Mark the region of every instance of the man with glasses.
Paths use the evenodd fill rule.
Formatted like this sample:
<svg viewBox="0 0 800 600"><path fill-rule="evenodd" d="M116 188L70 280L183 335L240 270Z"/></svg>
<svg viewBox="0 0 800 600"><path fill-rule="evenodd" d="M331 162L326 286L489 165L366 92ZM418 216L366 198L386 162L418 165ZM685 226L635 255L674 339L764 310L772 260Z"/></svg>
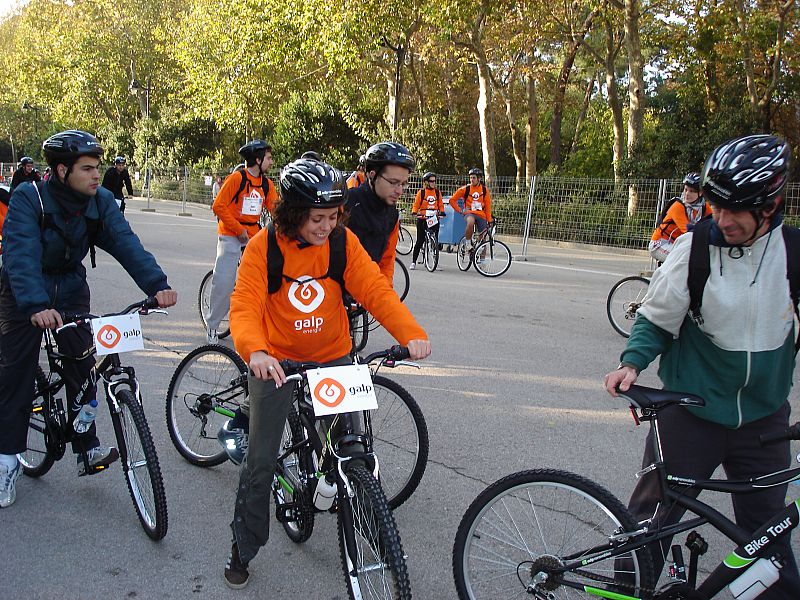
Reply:
<svg viewBox="0 0 800 600"><path fill-rule="evenodd" d="M476 224L479 233L485 231L492 220L491 211L491 196L486 186L481 180L484 172L477 168L471 168L469 172L469 184L458 189L451 197L449 202L455 211L463 214L466 221L465 238L470 245ZM463 211L458 204L458 200L463 200Z"/></svg>
<svg viewBox="0 0 800 600"><path fill-rule="evenodd" d="M424 187L417 192L412 208L412 216L416 216L417 237L413 252L412 260L409 269L414 270L421 249L424 243L426 233L429 228L438 235L439 227L439 219L445 216L444 208L441 191L437 187L436 173L426 172L423 176ZM429 219L432 224L429 226Z"/></svg>
<svg viewBox="0 0 800 600"><path fill-rule="evenodd" d="M399 229L399 214L396 205L408 185L408 179L415 166L415 160L406 147L395 142L381 142L370 147L365 154L365 164L366 180L358 187L350 190L346 207L349 214L348 227L354 232L369 255L378 265L382 273L392 282Z"/></svg>

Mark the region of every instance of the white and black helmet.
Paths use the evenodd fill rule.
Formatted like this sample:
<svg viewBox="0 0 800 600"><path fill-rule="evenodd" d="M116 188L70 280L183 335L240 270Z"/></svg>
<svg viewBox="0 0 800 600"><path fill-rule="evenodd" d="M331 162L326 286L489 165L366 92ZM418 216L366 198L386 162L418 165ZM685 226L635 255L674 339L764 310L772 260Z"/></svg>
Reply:
<svg viewBox="0 0 800 600"><path fill-rule="evenodd" d="M317 208L330 208L340 206L345 203L347 195L347 188L345 180L340 171L322 161L301 158L285 166L281 171L280 178L281 200L294 207Z"/></svg>
<svg viewBox="0 0 800 600"><path fill-rule="evenodd" d="M56 134L44 141L42 147L47 163L52 167L60 163L70 166L83 156L93 156L98 158L102 157L104 150L94 135L78 130L67 130Z"/></svg>
<svg viewBox="0 0 800 600"><path fill-rule="evenodd" d="M754 210L769 207L780 196L787 182L791 156L791 149L787 142L781 138L773 135L762 134L746 136L730 140L717 147L708 158L703 169L702 178L702 189L704 197L718 207L734 210Z"/></svg>

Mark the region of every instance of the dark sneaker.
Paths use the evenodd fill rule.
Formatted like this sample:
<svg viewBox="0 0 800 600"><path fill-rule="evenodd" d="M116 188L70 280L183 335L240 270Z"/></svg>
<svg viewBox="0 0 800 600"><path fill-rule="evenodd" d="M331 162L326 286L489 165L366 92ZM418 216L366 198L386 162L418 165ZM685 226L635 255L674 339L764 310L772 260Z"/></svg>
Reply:
<svg viewBox="0 0 800 600"><path fill-rule="evenodd" d="M119 459L119 454L117 449L113 447L106 447L98 446L87 451L87 457L90 469L89 474L98 472L104 469ZM78 475L82 476L87 474L82 454L76 454L78 469Z"/></svg>
<svg viewBox="0 0 800 600"><path fill-rule="evenodd" d="M245 563L240 560L237 543L233 542L230 555L224 571L224 579L227 586L233 589L241 589L247 586L249 579L248 563Z"/></svg>
<svg viewBox="0 0 800 600"><path fill-rule="evenodd" d="M248 435L243 429L231 427L233 420L228 420L223 424L218 433L218 439L233 463L240 466L243 461L248 447L249 438Z"/></svg>

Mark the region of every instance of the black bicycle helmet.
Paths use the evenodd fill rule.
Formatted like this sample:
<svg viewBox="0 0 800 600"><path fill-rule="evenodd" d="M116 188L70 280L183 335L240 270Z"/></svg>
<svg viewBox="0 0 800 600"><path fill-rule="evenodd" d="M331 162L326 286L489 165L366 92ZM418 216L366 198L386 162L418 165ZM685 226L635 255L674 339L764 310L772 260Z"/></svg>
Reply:
<svg viewBox="0 0 800 600"><path fill-rule="evenodd" d="M239 148L239 154L247 161L256 159L257 158L263 158L267 151L272 151L271 146L266 141L258 139L254 139Z"/></svg>
<svg viewBox="0 0 800 600"><path fill-rule="evenodd" d="M312 159L317 161L321 161L321 159L318 153L314 151L307 151L302 154L300 158L303 159Z"/></svg>
<svg viewBox="0 0 800 600"><path fill-rule="evenodd" d="M24 166L28 164L29 164L33 165L34 163L33 159L31 157L25 156L21 158L19 162L20 166Z"/></svg>
<svg viewBox="0 0 800 600"><path fill-rule="evenodd" d="M468 175L474 175L478 177L478 178L482 178L483 176L483 171L476 167L474 168L473 168L468 171Z"/></svg>
<svg viewBox="0 0 800 600"><path fill-rule="evenodd" d="M47 163L52 166L63 164L70 166L82 156L94 156L98 158L102 157L104 150L96 138L89 133L77 130L68 130L56 134L44 141L42 147Z"/></svg>
<svg viewBox="0 0 800 600"><path fill-rule="evenodd" d="M347 189L346 182L340 171L321 161L301 158L285 166L281 171L280 178L281 200L294 207L319 208L330 208L343 205L346 201Z"/></svg>
<svg viewBox="0 0 800 600"><path fill-rule="evenodd" d="M717 207L735 210L753 210L770 206L781 194L787 182L791 155L791 149L784 139L772 135L762 134L741 137L730 140L717 147L711 154L704 165L702 177L702 188L704 196Z"/></svg>
<svg viewBox="0 0 800 600"><path fill-rule="evenodd" d="M433 172L427 171L429 172L425 172L422 178L423 181L426 182L430 179L436 177L436 174Z"/></svg>
<svg viewBox="0 0 800 600"><path fill-rule="evenodd" d="M392 142L380 142L370 147L365 154L365 165L366 171L376 170L382 167L390 165L395 165L406 168L411 172L416 166L415 160L406 147L398 143Z"/></svg>
<svg viewBox="0 0 800 600"><path fill-rule="evenodd" d="M699 173L694 172L687 173L682 182L684 186L687 186L699 192L701 185L701 178Z"/></svg>
<svg viewBox="0 0 800 600"><path fill-rule="evenodd" d="M363 168L365 168L366 162L366 155L363 154L359 156L358 165Z"/></svg>
<svg viewBox="0 0 800 600"><path fill-rule="evenodd" d="M114 164L117 165L126 165L126 161L125 157L121 156L116 156L114 160Z"/></svg>

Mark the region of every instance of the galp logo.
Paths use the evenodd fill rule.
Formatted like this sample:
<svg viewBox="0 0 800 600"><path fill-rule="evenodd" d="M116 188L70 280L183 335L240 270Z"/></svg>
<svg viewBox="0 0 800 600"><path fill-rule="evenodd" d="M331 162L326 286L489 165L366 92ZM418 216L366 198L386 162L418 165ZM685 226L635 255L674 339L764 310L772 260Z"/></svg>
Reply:
<svg viewBox="0 0 800 600"><path fill-rule="evenodd" d="M252 200L261 201L262 197L254 188L247 197Z"/></svg>
<svg viewBox="0 0 800 600"><path fill-rule="evenodd" d="M122 336L119 330L115 327L109 324L105 324L98 332L96 337L98 342L106 348L113 348L118 343Z"/></svg>
<svg viewBox="0 0 800 600"><path fill-rule="evenodd" d="M325 378L317 384L314 390L314 395L318 401L324 405L332 408L340 404L346 396L346 392L343 386L338 382L331 378Z"/></svg>
<svg viewBox="0 0 800 600"><path fill-rule="evenodd" d="M427 199L427 203L431 206L435 205L436 203L436 196L432 195L428 195L426 199Z"/></svg>
<svg viewBox="0 0 800 600"><path fill-rule="evenodd" d="M304 313L310 313L320 306L325 296L323 287L315 280L307 276L303 276L294 281L289 288L288 294L288 298L291 304L298 310Z"/></svg>

